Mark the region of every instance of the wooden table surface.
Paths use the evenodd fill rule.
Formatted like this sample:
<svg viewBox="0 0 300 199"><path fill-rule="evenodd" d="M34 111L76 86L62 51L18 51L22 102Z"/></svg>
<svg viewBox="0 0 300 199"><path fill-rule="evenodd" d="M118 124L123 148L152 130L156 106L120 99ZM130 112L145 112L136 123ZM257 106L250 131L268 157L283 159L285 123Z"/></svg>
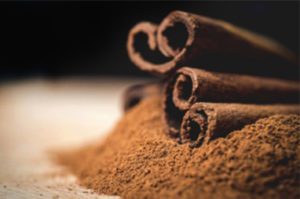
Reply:
<svg viewBox="0 0 300 199"><path fill-rule="evenodd" d="M71 79L51 81L47 80L39 79L5 82L0 85L0 198L96 198L110 198L112 197L96 195L93 191L77 186L75 177L69 174L65 174L62 168L49 160L49 151L53 150L70 149L87 143L96 139L101 139L113 126L116 121L120 118L122 113L121 106L121 93L127 86L135 83L146 81L139 79L121 79L114 78L80 79L73 78Z"/></svg>

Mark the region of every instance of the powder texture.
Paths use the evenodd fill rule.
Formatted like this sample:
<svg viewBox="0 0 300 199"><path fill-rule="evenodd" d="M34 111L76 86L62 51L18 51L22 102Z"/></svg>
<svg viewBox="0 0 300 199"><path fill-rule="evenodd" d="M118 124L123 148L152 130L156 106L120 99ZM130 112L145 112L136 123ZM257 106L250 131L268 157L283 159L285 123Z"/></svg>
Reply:
<svg viewBox="0 0 300 199"><path fill-rule="evenodd" d="M119 195L125 198L261 198L300 198L300 117L296 115L276 115L269 118L262 119L251 125L246 126L241 130L230 133L226 138L219 138L199 148L192 149L186 144L181 145L168 138L162 124L162 115L161 102L159 98L146 99L129 111L125 115L108 137L104 141L87 146L76 151L60 154L58 158L59 162L64 165L79 178L79 183L102 194Z"/></svg>

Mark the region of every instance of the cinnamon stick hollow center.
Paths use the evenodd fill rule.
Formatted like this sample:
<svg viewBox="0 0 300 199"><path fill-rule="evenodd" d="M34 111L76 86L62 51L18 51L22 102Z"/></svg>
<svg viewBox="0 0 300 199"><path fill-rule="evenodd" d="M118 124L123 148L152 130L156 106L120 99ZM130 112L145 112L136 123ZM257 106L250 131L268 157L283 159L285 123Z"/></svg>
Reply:
<svg viewBox="0 0 300 199"><path fill-rule="evenodd" d="M237 130L248 124L250 124L261 118L267 117L276 114L300 114L300 105L253 105L249 104L225 103L195 103L186 113L183 118L180 131L180 140L183 144L189 142L191 147L197 147L207 143L216 138L225 136L232 131Z"/></svg>

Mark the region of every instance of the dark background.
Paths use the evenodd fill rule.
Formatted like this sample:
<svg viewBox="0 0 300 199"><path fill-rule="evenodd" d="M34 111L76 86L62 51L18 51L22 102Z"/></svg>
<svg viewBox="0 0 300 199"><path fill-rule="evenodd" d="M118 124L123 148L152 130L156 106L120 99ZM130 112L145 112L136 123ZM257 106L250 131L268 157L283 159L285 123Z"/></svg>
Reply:
<svg viewBox="0 0 300 199"><path fill-rule="evenodd" d="M130 75L147 75L136 68L130 61L127 55L126 48L127 35L131 27L140 21L147 20L158 23L171 11L177 9L196 13L222 19L273 38L298 53L299 38L299 2L293 2L168 2L39 2L0 2L0 9L0 80L6 79L37 76L43 76L54 78L67 76Z"/></svg>

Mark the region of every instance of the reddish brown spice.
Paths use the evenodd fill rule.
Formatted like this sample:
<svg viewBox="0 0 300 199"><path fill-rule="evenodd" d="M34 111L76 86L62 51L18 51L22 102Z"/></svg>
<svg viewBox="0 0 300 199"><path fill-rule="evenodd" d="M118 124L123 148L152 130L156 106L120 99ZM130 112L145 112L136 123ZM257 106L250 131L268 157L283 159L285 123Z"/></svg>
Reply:
<svg viewBox="0 0 300 199"><path fill-rule="evenodd" d="M245 127L239 131L232 132L225 138L219 138L199 148L190 148L187 144L181 145L176 143L165 134L161 117L162 112L160 98L142 100L140 104L128 111L105 140L101 140L97 143L90 144L78 150L60 154L57 160L77 176L80 184L92 189L101 194L119 195L123 198L172 198L177 199L204 198L260 198L264 199L299 198L300 194L300 168L300 117L295 115L279 115L257 121L256 123Z"/></svg>

